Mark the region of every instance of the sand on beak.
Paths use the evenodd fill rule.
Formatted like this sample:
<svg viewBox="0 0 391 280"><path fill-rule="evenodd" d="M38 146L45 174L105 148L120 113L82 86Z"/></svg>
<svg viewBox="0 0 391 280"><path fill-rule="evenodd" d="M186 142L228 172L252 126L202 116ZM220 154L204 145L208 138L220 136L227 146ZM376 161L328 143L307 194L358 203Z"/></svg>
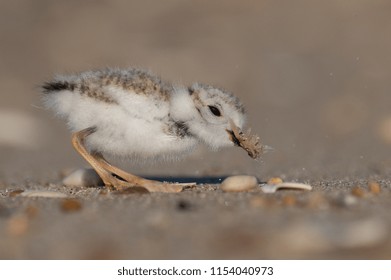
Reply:
<svg viewBox="0 0 391 280"><path fill-rule="evenodd" d="M231 119L230 122L231 130L227 130L230 139L235 145L240 147L244 149L248 154L248 155L254 159L258 159L261 155L263 151L263 146L260 142L260 138L256 135L252 135L250 129L247 133L243 133L235 124Z"/></svg>

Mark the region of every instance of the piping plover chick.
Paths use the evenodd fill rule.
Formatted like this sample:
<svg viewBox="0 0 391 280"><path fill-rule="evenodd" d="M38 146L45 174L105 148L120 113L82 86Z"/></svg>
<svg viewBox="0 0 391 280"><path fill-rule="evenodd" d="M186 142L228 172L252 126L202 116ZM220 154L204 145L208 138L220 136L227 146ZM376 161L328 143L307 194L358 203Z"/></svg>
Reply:
<svg viewBox="0 0 391 280"><path fill-rule="evenodd" d="M201 143L215 149L226 146L240 146L246 150L251 157L256 158L260 155L262 147L257 136L248 136L242 132L245 119L245 110L238 98L222 89L197 83L189 87L176 85L162 81L160 78L147 71L133 68L127 69L107 69L83 72L75 75L57 76L51 81L44 83L42 87L44 104L65 120L72 133L72 145L96 171L106 186L119 190L134 186L143 187L152 192L180 192L186 184L167 183L145 179L126 172L110 164L104 159L103 154L132 158L153 159L157 157L172 157L188 153Z"/></svg>

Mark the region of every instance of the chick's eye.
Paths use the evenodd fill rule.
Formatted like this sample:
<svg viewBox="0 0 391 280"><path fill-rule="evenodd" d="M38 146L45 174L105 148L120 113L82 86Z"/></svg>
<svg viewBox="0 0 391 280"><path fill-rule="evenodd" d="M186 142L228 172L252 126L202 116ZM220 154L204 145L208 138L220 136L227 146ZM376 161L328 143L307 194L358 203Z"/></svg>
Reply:
<svg viewBox="0 0 391 280"><path fill-rule="evenodd" d="M221 117L221 113L220 111L217 107L213 106L208 106L210 110L214 115L219 117L220 115Z"/></svg>

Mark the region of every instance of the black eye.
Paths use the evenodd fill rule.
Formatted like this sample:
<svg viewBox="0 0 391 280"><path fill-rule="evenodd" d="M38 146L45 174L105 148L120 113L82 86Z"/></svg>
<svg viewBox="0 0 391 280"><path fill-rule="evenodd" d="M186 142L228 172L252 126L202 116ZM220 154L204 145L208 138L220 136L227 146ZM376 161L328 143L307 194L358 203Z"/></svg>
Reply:
<svg viewBox="0 0 391 280"><path fill-rule="evenodd" d="M211 105L208 106L210 110L214 115L219 117L220 115L221 117L221 113L220 111L217 107L213 106L209 106Z"/></svg>

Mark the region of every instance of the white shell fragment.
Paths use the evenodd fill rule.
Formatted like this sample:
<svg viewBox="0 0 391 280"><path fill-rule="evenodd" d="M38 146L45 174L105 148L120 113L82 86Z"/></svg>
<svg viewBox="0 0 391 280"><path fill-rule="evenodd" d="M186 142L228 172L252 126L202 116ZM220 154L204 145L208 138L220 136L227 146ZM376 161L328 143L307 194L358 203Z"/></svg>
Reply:
<svg viewBox="0 0 391 280"><path fill-rule="evenodd" d="M312 190L312 186L306 184L291 182L282 182L284 183L274 184L275 185L267 184L262 186L261 188L264 193L275 193L277 190L282 189L287 189L304 190L308 190L308 191Z"/></svg>
<svg viewBox="0 0 391 280"><path fill-rule="evenodd" d="M33 190L31 191L26 191L20 194L20 196L29 197L37 197L54 198L65 198L68 196L65 194L60 192L52 191L45 191Z"/></svg>
<svg viewBox="0 0 391 280"><path fill-rule="evenodd" d="M67 176L62 180L62 183L66 186L94 186L103 185L103 183L101 179L97 173L93 169L87 168L81 168L83 169L78 169L74 171Z"/></svg>
<svg viewBox="0 0 391 280"><path fill-rule="evenodd" d="M228 177L222 182L220 187L222 191L229 192L241 192L250 190L254 188L258 185L258 181L256 177L252 176L242 175L238 175L236 176L232 176Z"/></svg>

